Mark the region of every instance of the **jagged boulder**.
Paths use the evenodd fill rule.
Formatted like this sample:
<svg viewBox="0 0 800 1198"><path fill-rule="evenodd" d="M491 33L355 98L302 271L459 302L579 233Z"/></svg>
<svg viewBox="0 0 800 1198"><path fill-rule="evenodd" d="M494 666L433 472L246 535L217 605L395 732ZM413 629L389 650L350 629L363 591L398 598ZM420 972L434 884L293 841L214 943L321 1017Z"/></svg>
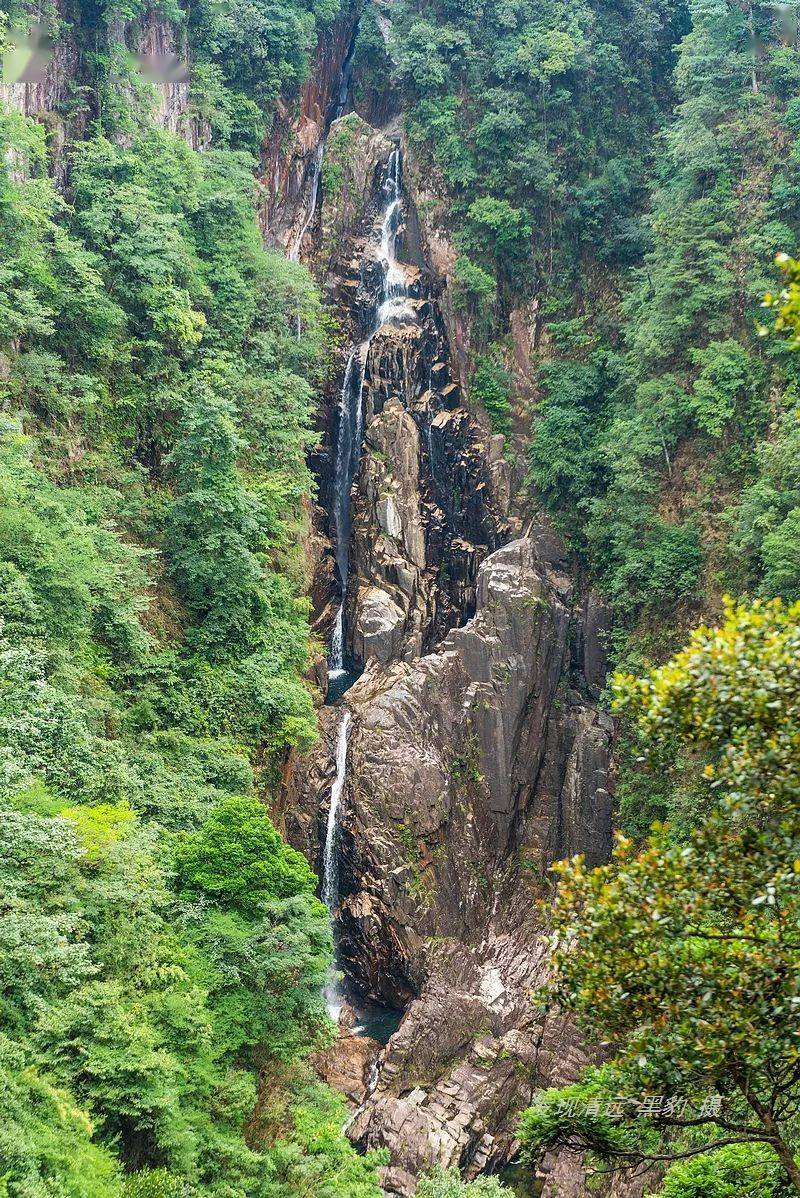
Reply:
<svg viewBox="0 0 800 1198"><path fill-rule="evenodd" d="M364 237L375 214L380 168L392 150L393 144L383 131L376 131L355 113L349 113L332 124L328 135L323 176L323 202L318 243L313 256L319 276L326 279L326 289L338 293L344 303L358 284L361 254L364 250Z"/></svg>
<svg viewBox="0 0 800 1198"><path fill-rule="evenodd" d="M376 587L366 587L359 591L357 602L357 614L353 631L353 641L356 654L362 660L373 660L384 665L397 656L402 647L406 613L387 591Z"/></svg>

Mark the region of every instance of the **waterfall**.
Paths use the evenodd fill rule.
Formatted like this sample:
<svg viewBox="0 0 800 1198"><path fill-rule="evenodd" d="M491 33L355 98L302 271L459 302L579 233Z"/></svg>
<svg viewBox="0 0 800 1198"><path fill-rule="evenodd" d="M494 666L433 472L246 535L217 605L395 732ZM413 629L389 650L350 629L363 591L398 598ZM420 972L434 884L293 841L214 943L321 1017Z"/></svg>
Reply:
<svg viewBox="0 0 800 1198"><path fill-rule="evenodd" d="M347 361L339 402L337 436L335 449L331 524L335 545L335 554L341 589L341 599L334 622L329 657L329 680L341 677L344 673L344 610L349 562L350 504L349 499L349 464L352 458L352 424L350 412L353 387L353 376L356 351L353 349Z"/></svg>
<svg viewBox="0 0 800 1198"><path fill-rule="evenodd" d="M401 169L399 149L394 149L388 161L384 191L387 196L387 202L381 227L380 253L381 259L387 264L386 281L386 291L389 292L393 284L399 281L397 277L396 249L397 227L402 206L401 191Z"/></svg>
<svg viewBox="0 0 800 1198"><path fill-rule="evenodd" d="M367 353L372 339L380 327L387 322L403 322L415 319L404 269L397 259L397 243L404 205L402 190L402 162L399 148L395 148L388 159L383 187L383 209L376 247L384 272L377 304L366 339L352 349L347 361L338 408L338 423L333 470L333 491L331 522L341 594L332 629L329 659L329 682L338 683L328 698L338 698L342 692L341 682L348 677L344 662L346 643L345 611L349 570L349 545L351 524L350 491L360 463L364 419L362 394Z"/></svg>
<svg viewBox="0 0 800 1198"><path fill-rule="evenodd" d="M349 1129L360 1116L365 1109L369 1100L376 1090L380 1076L380 1070L379 1059L377 1058L371 1062L363 1099L361 1103L346 1119L341 1128L342 1134L346 1134Z"/></svg>
<svg viewBox="0 0 800 1198"><path fill-rule="evenodd" d="M347 628L346 620L352 514L351 492L361 461L364 426L363 390L370 343L383 324L417 319L408 282L408 268L398 262L397 249L404 208L401 153L395 147L386 163L381 200L368 253L369 269L362 270L362 282L375 277L372 271L376 257L381 267L371 293L371 303L358 308L361 339L352 344L347 358L337 409L333 455L330 524L341 596L333 622L329 654L327 703L336 703L355 678L346 668ZM339 967L337 910L339 905L339 845L341 822L341 804L345 788L351 712L345 708L337 731L335 751L335 775L331 791L322 863L321 896L330 913L334 936L334 970L323 992L331 1017L337 1022L345 1001L354 1002L354 996L346 996ZM352 1031L372 1035L384 1044L400 1023L401 1012L369 1003L357 1006L358 1023ZM370 1093L377 1083L377 1067L369 1081Z"/></svg>
<svg viewBox="0 0 800 1198"><path fill-rule="evenodd" d="M350 490L360 459L363 424L362 392L364 376L365 346L358 346L351 351L347 363L340 398L334 472L331 519L341 591L340 603L334 623L329 660L329 678L334 680L344 677L344 615L349 567L349 546L351 521L350 506Z"/></svg>
<svg viewBox="0 0 800 1198"><path fill-rule="evenodd" d="M354 58L360 21L360 17L354 27L348 49L340 71L332 119L336 120L343 116L348 102L352 79Z"/></svg>
<svg viewBox="0 0 800 1198"><path fill-rule="evenodd" d="M335 753L335 776L331 791L324 849L321 896L329 911L333 923L339 900L339 860L338 847L341 816L341 803L346 777L348 744L351 721L350 711L346 707L338 730ZM325 996L331 1017L337 1021L344 999L336 971L336 952L334 952L334 973L325 988Z"/></svg>
<svg viewBox="0 0 800 1198"><path fill-rule="evenodd" d="M414 313L409 302L408 286L406 276L397 258L397 240L403 210L401 150L395 148L389 159L384 189L387 199L381 229L380 256L384 266L384 280L382 300L378 311L377 326L392 321L414 320Z"/></svg>
<svg viewBox="0 0 800 1198"><path fill-rule="evenodd" d="M288 253L289 261L299 261L303 240L314 218L316 212L325 146L322 138L314 151L310 164L311 180L309 200L304 221L295 240Z"/></svg>

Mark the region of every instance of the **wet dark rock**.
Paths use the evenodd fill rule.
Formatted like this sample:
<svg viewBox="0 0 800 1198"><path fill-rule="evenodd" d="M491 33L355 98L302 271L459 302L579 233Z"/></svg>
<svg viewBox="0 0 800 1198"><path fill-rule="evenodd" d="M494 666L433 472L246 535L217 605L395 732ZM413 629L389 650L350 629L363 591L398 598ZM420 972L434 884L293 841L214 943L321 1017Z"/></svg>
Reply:
<svg viewBox="0 0 800 1198"><path fill-rule="evenodd" d="M340 74L354 34L356 12L348 11L324 31L316 48L307 78L296 106L277 101L269 135L262 150L264 184L260 218L265 240L271 245L290 246L304 217L303 202L311 163L323 136L340 81Z"/></svg>

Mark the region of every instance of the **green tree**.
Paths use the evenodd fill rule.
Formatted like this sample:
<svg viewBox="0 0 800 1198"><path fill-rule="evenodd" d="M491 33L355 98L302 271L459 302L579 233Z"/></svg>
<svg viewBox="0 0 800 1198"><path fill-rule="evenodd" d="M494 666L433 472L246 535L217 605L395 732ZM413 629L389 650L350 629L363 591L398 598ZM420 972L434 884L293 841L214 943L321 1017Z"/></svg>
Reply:
<svg viewBox="0 0 800 1198"><path fill-rule="evenodd" d="M495 1178L485 1177L466 1183L462 1181L457 1169L445 1169L438 1167L422 1177L417 1191L421 1198L510 1198L511 1192Z"/></svg>
<svg viewBox="0 0 800 1198"><path fill-rule="evenodd" d="M783 1187L778 1163L766 1149L747 1145L731 1145L725 1148L671 1166L658 1193L661 1198L741 1198L743 1185L747 1187L748 1198L778 1198Z"/></svg>
<svg viewBox="0 0 800 1198"><path fill-rule="evenodd" d="M250 797L229 797L216 808L198 831L184 836L176 847L175 866L181 885L190 892L207 894L222 903L247 913L255 913L266 898L286 898L314 891L316 880L302 855L285 844L272 824L261 801Z"/></svg>
<svg viewBox="0 0 800 1198"><path fill-rule="evenodd" d="M680 1094L695 1098L700 1108L689 1114L660 1113L652 1117L655 1128L692 1130L690 1143L648 1142L630 1126L580 1112L570 1116L551 1104L525 1115L522 1137L534 1147L561 1141L594 1148L612 1162L690 1157L732 1144L767 1145L796 1191L800 1188L794 1121L800 1093L800 1033L793 1012L798 1001L800 825L797 820L800 671L800 607L773 603L730 606L720 629L698 628L685 651L646 678L622 677L616 682L617 703L637 717L644 735L657 748L676 736L706 761L704 775L716 798L708 818L684 841L676 841L667 827L655 827L644 849L620 836L611 864L589 871L579 857L558 867L560 882L554 908L556 979L553 998L577 1014L594 1036L622 1044L611 1080L623 1095ZM703 1108L701 1100L711 1092L719 1096L719 1110Z"/></svg>
<svg viewBox="0 0 800 1198"><path fill-rule="evenodd" d="M270 1153L264 1198L291 1198L313 1194L315 1198L380 1198L381 1192L375 1173L376 1166L387 1163L387 1155L384 1151L372 1150L360 1156L339 1130L347 1114L342 1098L318 1085L310 1085L304 1091L301 1102L297 1105L289 1134L281 1138Z"/></svg>
<svg viewBox="0 0 800 1198"><path fill-rule="evenodd" d="M0 1094L4 1116L0 1134L0 1167L7 1194L22 1193L33 1198L56 1194L71 1198L121 1198L121 1182L118 1164L111 1151L95 1143L92 1138L93 1126L88 1114L77 1105L70 1094L56 1087L41 1076L34 1063L22 1048L0 1033Z"/></svg>
<svg viewBox="0 0 800 1198"><path fill-rule="evenodd" d="M492 429L496 432L506 433L510 431L510 422L512 382L503 360L501 346L493 345L485 354L478 356L471 383L471 394L485 409L489 417Z"/></svg>

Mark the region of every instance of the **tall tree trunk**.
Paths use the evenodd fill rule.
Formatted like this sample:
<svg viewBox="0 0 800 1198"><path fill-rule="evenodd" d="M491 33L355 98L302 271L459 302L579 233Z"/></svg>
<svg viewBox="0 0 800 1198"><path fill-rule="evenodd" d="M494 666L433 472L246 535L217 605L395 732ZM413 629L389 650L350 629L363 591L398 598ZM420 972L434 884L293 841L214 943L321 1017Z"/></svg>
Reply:
<svg viewBox="0 0 800 1198"><path fill-rule="evenodd" d="M780 1127L772 1112L761 1100L752 1088L746 1073L734 1070L733 1075L744 1097L761 1122L784 1169L796 1192L800 1195L800 1162L795 1158L783 1137Z"/></svg>

